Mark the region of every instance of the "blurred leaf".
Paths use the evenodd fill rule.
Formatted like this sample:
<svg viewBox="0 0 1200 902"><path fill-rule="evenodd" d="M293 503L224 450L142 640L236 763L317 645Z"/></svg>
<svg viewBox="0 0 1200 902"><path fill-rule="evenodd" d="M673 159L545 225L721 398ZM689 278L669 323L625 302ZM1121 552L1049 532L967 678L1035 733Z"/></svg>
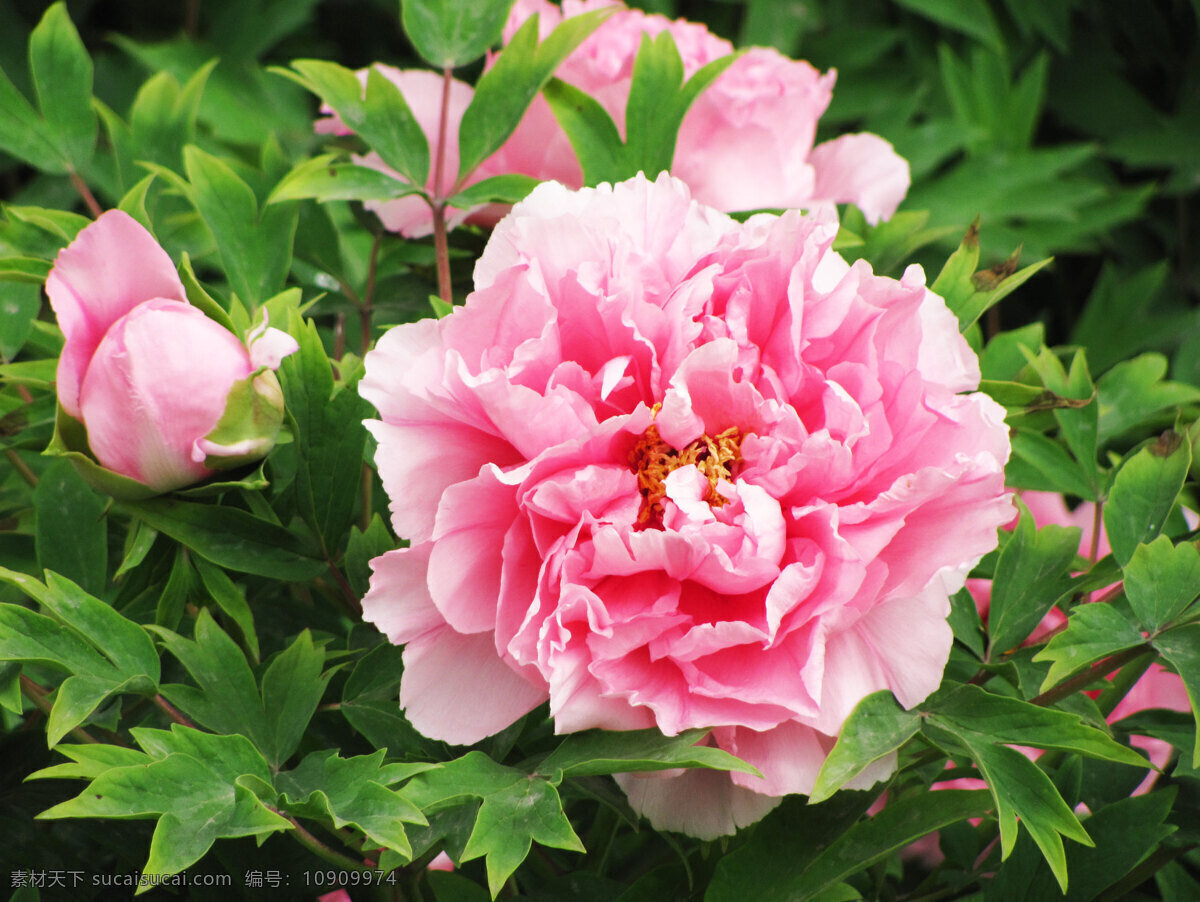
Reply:
<svg viewBox="0 0 1200 902"><path fill-rule="evenodd" d="M1115 558L1123 567L1129 563L1138 544L1153 540L1162 528L1186 477L1191 460L1189 444L1176 432L1168 429L1154 442L1147 445L1126 459L1116 474L1103 515L1104 525Z"/></svg>
<svg viewBox="0 0 1200 902"><path fill-rule="evenodd" d="M158 818L145 868L147 874L175 874L197 862L211 847L216 838L258 836L292 827L286 819L266 808L254 794L238 782L245 774L269 784L271 770L246 739L236 735L210 735L174 724L170 732L133 728L134 739L148 752L142 763L112 767L97 775L83 793L44 812L38 818L53 819L83 817L116 818Z"/></svg>
<svg viewBox="0 0 1200 902"><path fill-rule="evenodd" d="M437 767L433 764L383 764L384 750L379 750L368 756L340 758L335 750L310 753L295 770L279 774L274 781L286 809L292 814L331 820L335 828L357 827L376 845L389 848L411 861L412 849L402 824L409 823L423 825L427 822L421 811L400 793L388 787L421 771Z"/></svg>
<svg viewBox="0 0 1200 902"><path fill-rule="evenodd" d="M93 154L99 123L92 107L93 65L69 16L64 2L51 5L31 35L29 49L30 67L46 127L47 137L57 145L58 155L72 170L78 171L87 165ZM36 165L43 161L32 161Z"/></svg>
<svg viewBox="0 0 1200 902"><path fill-rule="evenodd" d="M999 53L1005 49L997 23L986 0L898 0L899 4L933 21L974 38Z"/></svg>
<svg viewBox="0 0 1200 902"><path fill-rule="evenodd" d="M664 770L679 767L702 767L759 775L756 769L719 748L696 745L708 732L704 730L686 731L669 738L656 729L614 732L593 730L572 734L565 738L556 750L538 764L535 771L557 783L555 773L561 771L563 778L626 772Z"/></svg>
<svg viewBox="0 0 1200 902"><path fill-rule="evenodd" d="M475 824L462 855L462 862L485 855L489 888L493 898L528 854L533 841L554 848L583 852L583 847L562 810L562 804L555 787L546 780L497 764L480 752L470 752L466 756L444 764L441 768L415 776L406 789L406 795L423 809L438 809L475 797L483 799Z"/></svg>
<svg viewBox="0 0 1200 902"><path fill-rule="evenodd" d="M1200 550L1192 543L1184 542L1176 546L1165 536L1160 535L1150 543L1138 545L1125 569L1125 594L1143 629L1154 634L1180 615L1200 593Z"/></svg>
<svg viewBox="0 0 1200 902"><path fill-rule="evenodd" d="M1000 553L993 582L988 624L989 630L989 659L1021 644L1042 619L1066 587L1068 578L1067 569L1074 559L1079 546L1080 532L1079 528L1048 525L1038 530L1029 511L1018 497L1020 518L1011 538Z"/></svg>
<svg viewBox="0 0 1200 902"><path fill-rule="evenodd" d="M561 62L614 12L615 8L596 10L565 18L544 41L538 44L538 16L531 16L515 34L476 84L474 97L462 115L459 133L459 170L457 182L462 182L513 133L527 109Z"/></svg>
<svg viewBox="0 0 1200 902"><path fill-rule="evenodd" d="M21 257L0 257L0 280L7 281L28 283L38 285L43 284L51 269L51 264L47 261L35 258Z"/></svg>
<svg viewBox="0 0 1200 902"><path fill-rule="evenodd" d="M826 799L872 764L895 751L920 730L920 714L903 710L889 690L881 690L865 697L857 704L841 728L836 743L821 768L810 796L810 804L816 804Z"/></svg>
<svg viewBox="0 0 1200 902"><path fill-rule="evenodd" d="M85 591L97 594L104 592L107 569L107 501L91 489L69 461L57 460L43 472L33 496L37 513L36 540L39 565L44 569L53 570L79 583Z"/></svg>
<svg viewBox="0 0 1200 902"><path fill-rule="evenodd" d="M55 238L58 247L62 247L74 240L78 233L92 221L86 217L72 212L33 206L5 205L4 210L5 216L31 225Z"/></svg>
<svg viewBox="0 0 1200 902"><path fill-rule="evenodd" d="M1039 691L1043 692L1095 662L1121 651L1142 645L1144 640L1135 623L1110 604L1081 604L1071 610L1066 629L1052 637L1047 645L1035 655L1033 661L1051 661L1052 665Z"/></svg>
<svg viewBox="0 0 1200 902"><path fill-rule="evenodd" d="M156 529L188 547L211 562L228 569L286 581L305 581L325 570L327 565L293 533L278 525L233 508L163 499L159 498L138 502L125 502L121 506Z"/></svg>
<svg viewBox="0 0 1200 902"><path fill-rule="evenodd" d="M401 0L402 23L405 33L421 56L435 67L441 69L458 67L475 61L500 40L502 30L514 0Z"/></svg>
<svg viewBox="0 0 1200 902"><path fill-rule="evenodd" d="M0 284L0 360L7 361L14 359L25 343L33 329L35 320L41 307L40 289L32 284ZM11 380L11 374L6 370L1 372L6 382ZM24 263L17 266L42 268L34 263ZM0 274L4 269L7 261L0 259Z"/></svg>

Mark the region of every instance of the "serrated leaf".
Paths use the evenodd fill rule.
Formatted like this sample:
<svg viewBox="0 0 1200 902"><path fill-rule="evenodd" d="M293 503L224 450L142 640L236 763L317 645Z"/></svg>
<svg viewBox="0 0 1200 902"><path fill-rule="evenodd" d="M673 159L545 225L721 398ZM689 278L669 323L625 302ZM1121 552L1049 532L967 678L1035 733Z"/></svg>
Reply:
<svg viewBox="0 0 1200 902"><path fill-rule="evenodd" d="M1117 472L1103 514L1104 525L1115 558L1123 567L1129 563L1138 545L1153 540L1160 532L1185 480L1191 461L1190 445L1176 432L1168 429L1156 441L1145 446L1126 460Z"/></svg>
<svg viewBox="0 0 1200 902"><path fill-rule="evenodd" d="M289 821L266 808L254 794L236 782L245 773L269 783L270 773L267 764L244 737L236 735L213 735L175 725L170 732L136 728L131 732L148 753L140 764L112 767L99 774L81 794L42 813L39 818L91 817L110 818L159 818L145 870L147 874L171 874L181 872L205 854L216 839L261 835L291 828Z"/></svg>
<svg viewBox="0 0 1200 902"><path fill-rule="evenodd" d="M721 749L696 745L708 732L704 730L687 731L668 738L656 729L632 731L587 731L570 735L536 767L535 773L551 777L558 771L565 777L572 777L638 771L652 771L683 767L701 767L760 775L756 769Z"/></svg>
<svg viewBox="0 0 1200 902"><path fill-rule="evenodd" d="M525 777L484 796L474 827L462 856L463 862L485 855L489 889L494 900L504 884L528 855L533 841L545 846L583 853L585 849L563 812L561 800L555 787L537 777Z"/></svg>
<svg viewBox="0 0 1200 902"><path fill-rule="evenodd" d="M857 704L841 728L837 741L821 768L810 796L810 804L816 804L826 799L872 764L894 752L920 730L920 715L914 711L905 711L889 690L883 690L868 695Z"/></svg>
<svg viewBox="0 0 1200 902"><path fill-rule="evenodd" d="M1123 650L1141 645L1145 641L1136 625L1111 605L1102 603L1078 605L1070 613L1066 629L1052 637L1048 644L1032 658L1035 662L1048 661L1053 662L1039 690L1043 692L1095 662Z"/></svg>
<svg viewBox="0 0 1200 902"><path fill-rule="evenodd" d="M1160 535L1150 543L1137 545L1125 569L1125 593L1144 630L1153 634L1173 620L1200 594L1200 552L1194 544L1185 542L1176 546L1165 536Z"/></svg>
<svg viewBox="0 0 1200 902"><path fill-rule="evenodd" d="M1099 436L1101 444L1142 424L1159 412L1200 400L1200 388L1178 382L1164 381L1168 366L1167 357L1156 353L1147 353L1115 365L1099 379L1097 387L1099 410Z"/></svg>
<svg viewBox="0 0 1200 902"><path fill-rule="evenodd" d="M513 5L513 0L402 0L401 7L403 28L416 50L428 62L439 69L461 67L478 59L491 47L499 42L504 24Z"/></svg>
<svg viewBox="0 0 1200 902"><path fill-rule="evenodd" d="M1077 554L1081 532L1078 528L1052 525L1037 529L1032 516L1019 498L1020 518L1011 538L1001 552L997 561L988 618L989 640L989 658L1019 646L1039 623L1061 594L1069 579L1067 570Z"/></svg>
<svg viewBox="0 0 1200 902"><path fill-rule="evenodd" d="M275 783L287 811L303 816L329 818L337 828L354 825L376 844L391 849L411 861L412 851L403 823L423 825L428 823L420 810L402 794L388 787L421 771L437 766L433 764L396 765L383 766L384 751L380 750L370 755L343 759L333 751L315 752L307 756L295 770L277 775Z"/></svg>
<svg viewBox="0 0 1200 902"><path fill-rule="evenodd" d="M581 852L583 847L564 814L557 790L546 779L497 764L481 752L472 752L435 770L417 775L409 784L405 794L428 813L478 798L483 801L462 857L464 861L485 855L489 885L494 899L503 884L527 855L533 840L547 846Z"/></svg>

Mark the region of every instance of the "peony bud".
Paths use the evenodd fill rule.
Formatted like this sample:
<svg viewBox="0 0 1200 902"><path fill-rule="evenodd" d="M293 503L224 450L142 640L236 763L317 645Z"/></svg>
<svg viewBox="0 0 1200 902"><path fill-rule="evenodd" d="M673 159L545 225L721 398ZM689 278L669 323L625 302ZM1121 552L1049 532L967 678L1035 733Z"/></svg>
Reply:
<svg viewBox="0 0 1200 902"><path fill-rule="evenodd" d="M282 358L299 348L294 339L277 329L260 328L249 346L190 303L168 255L142 226L122 211L108 211L86 228L58 255L45 287L66 340L56 376L62 410L84 426L88 449L100 466L161 493L204 479L216 469L234 467L264 456L273 446L282 420L283 398L273 370Z"/></svg>

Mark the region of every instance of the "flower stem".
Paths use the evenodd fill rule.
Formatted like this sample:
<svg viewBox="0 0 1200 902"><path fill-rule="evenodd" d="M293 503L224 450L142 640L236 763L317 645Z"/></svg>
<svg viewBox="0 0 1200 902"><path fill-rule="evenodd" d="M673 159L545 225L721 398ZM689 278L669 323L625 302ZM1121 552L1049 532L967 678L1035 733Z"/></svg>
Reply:
<svg viewBox="0 0 1200 902"><path fill-rule="evenodd" d="M290 834L303 846L323 860L342 870L357 871L373 870L363 862L353 859L339 852L328 846L308 831L307 831L295 818L278 811L292 826L293 830Z"/></svg>
<svg viewBox="0 0 1200 902"><path fill-rule="evenodd" d="M93 217L98 218L104 211L81 176L76 171L71 171L69 176L73 186L80 195Z"/></svg>
<svg viewBox="0 0 1200 902"><path fill-rule="evenodd" d="M1092 682L1123 666L1146 652L1145 645L1139 645L1098 661L1086 670L1029 700L1033 705L1050 706L1080 690Z"/></svg>
<svg viewBox="0 0 1200 902"><path fill-rule="evenodd" d="M54 705L48 699L49 691L23 674L19 678L20 686L23 694L48 718ZM91 744L97 744L101 741L80 727L76 727L69 731L69 735L84 743Z"/></svg>
<svg viewBox="0 0 1200 902"><path fill-rule="evenodd" d="M165 712L172 720L181 725L188 727L195 728L194 724L180 712L160 694L156 694L153 699L155 705Z"/></svg>
<svg viewBox="0 0 1200 902"><path fill-rule="evenodd" d="M452 82L452 68L446 67L443 71L443 88L435 155L433 193L431 200L433 216L433 232L436 256L439 297L448 304L453 300L445 219L446 199L443 190L445 159L445 149L448 126L449 105Z"/></svg>
<svg viewBox="0 0 1200 902"><path fill-rule="evenodd" d="M20 457L18 453L12 447L5 450L5 455L17 473L32 487L36 488L39 480L37 476Z"/></svg>

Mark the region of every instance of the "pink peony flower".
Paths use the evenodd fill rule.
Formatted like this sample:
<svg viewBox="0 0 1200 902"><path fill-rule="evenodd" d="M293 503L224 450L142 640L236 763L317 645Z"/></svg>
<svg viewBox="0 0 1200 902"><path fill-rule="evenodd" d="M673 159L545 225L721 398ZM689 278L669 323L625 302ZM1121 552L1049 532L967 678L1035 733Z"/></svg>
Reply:
<svg viewBox="0 0 1200 902"><path fill-rule="evenodd" d="M846 135L813 147L818 121L830 101L836 73L821 74L807 62L790 60L771 48L751 48L699 96L683 120L671 172L689 185L696 200L724 211L811 206L821 202L854 203L872 224L892 216L910 184L908 165L884 139L872 134ZM633 66L643 36L669 32L679 49L687 79L706 64L734 52L730 43L709 33L703 25L621 7L562 64L555 76L594 96L611 115L622 134ZM565 135L557 126L545 100L539 97L508 144L538 148L545 159L557 161L554 173L529 171L541 178L554 178L574 187L582 184L582 176ZM608 0L564 0L561 10L546 0L518 0L505 30L506 40L536 11L543 36L563 19L594 9L622 5Z"/></svg>
<svg viewBox="0 0 1200 902"><path fill-rule="evenodd" d="M390 499L393 526L412 546L377 557L363 615L405 649L401 702L416 729L456 745L477 742L548 700L556 730L712 728L710 741L753 764L763 776L702 771L621 781L634 805L658 827L714 837L758 819L786 793L807 793L846 716L863 696L886 687L910 707L938 687L951 644L948 597L1013 513L1002 483L1009 445L1001 407L977 393L978 365L942 300L927 289L918 266L898 281L873 275L866 262L849 265L829 248L837 229L832 213L753 217L743 224L691 200L685 184L666 175L575 192L553 183L540 186L498 226L475 269L475 292L448 317L393 328L368 356L361 392L381 414L367 425L378 441L377 465Z"/></svg>
<svg viewBox="0 0 1200 902"><path fill-rule="evenodd" d="M63 410L86 426L89 449L103 467L163 492L203 479L218 466L234 466L265 455L274 442L282 409L282 395L272 371L284 356L299 348L294 339L277 329L259 329L249 346L187 302L185 290L167 254L144 228L124 212L112 210L89 225L58 256L46 282L46 291L66 339L57 370L57 390ZM255 376L249 426L232 442L228 436L211 435L226 412L235 383Z"/></svg>

